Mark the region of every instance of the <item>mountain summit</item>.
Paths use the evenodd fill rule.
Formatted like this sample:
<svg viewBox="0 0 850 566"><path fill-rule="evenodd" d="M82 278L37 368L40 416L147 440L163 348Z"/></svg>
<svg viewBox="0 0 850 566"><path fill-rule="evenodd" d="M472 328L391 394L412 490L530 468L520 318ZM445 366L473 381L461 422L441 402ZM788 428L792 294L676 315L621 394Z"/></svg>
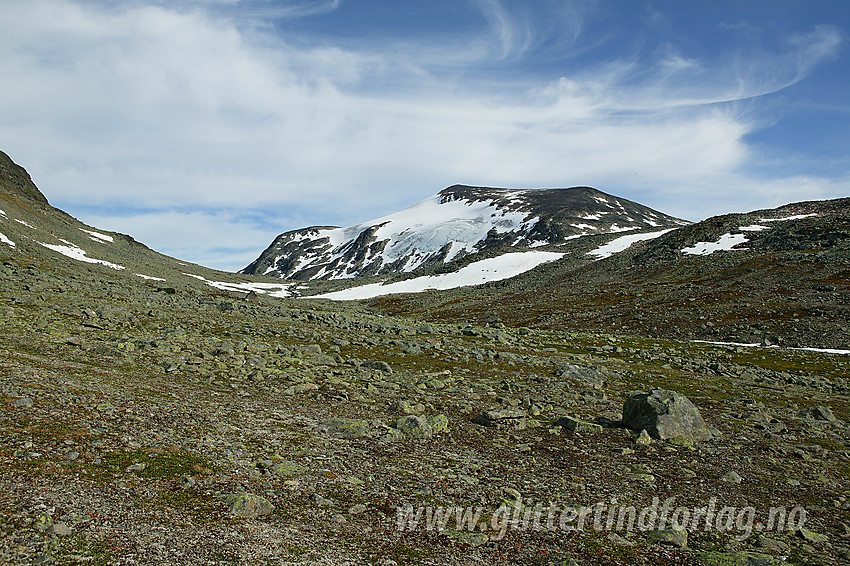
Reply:
<svg viewBox="0 0 850 566"><path fill-rule="evenodd" d="M506 189L454 185L402 211L348 228L317 226L286 232L278 236L266 250L240 273L300 280L339 279L409 272L436 264L446 264L470 255L496 248L531 248L561 244L571 239L587 235L677 227L688 223L634 202L587 187L551 189Z"/></svg>

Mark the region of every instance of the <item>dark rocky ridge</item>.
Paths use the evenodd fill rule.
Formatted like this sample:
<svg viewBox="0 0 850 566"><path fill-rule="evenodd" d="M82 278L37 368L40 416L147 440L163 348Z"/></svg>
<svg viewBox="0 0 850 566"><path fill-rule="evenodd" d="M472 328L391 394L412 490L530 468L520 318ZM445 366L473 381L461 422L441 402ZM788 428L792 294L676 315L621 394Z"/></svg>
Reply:
<svg viewBox="0 0 850 566"><path fill-rule="evenodd" d="M11 158L5 153L0 150L0 189L9 196L14 196L38 203L44 205L49 205L46 197L41 193L33 182L28 172L22 167L13 162Z"/></svg>

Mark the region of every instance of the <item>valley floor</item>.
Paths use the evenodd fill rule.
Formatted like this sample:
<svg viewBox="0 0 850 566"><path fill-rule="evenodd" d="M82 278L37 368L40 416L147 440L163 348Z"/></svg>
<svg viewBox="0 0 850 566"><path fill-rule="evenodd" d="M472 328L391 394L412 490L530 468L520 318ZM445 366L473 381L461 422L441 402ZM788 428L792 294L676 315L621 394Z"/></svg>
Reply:
<svg viewBox="0 0 850 566"><path fill-rule="evenodd" d="M842 564L850 560L850 394L850 357L838 354L743 347L609 335L452 324L378 316L356 306L259 298L251 303L207 286L158 287L156 282L74 277L10 261L3 266L0 308L0 562L11 564L568 564ZM642 442L634 432L618 426L625 397L654 386L680 391L693 401L719 436L706 442ZM652 511L654 500L669 505L682 521L710 506L717 511L708 524L692 521L687 532L632 529L595 506ZM450 517L441 530L425 525L429 514L481 512L473 528ZM583 421L575 432L554 424L564 415ZM770 508L785 510L784 525L770 524ZM567 509L586 509L583 521L562 519Z"/></svg>

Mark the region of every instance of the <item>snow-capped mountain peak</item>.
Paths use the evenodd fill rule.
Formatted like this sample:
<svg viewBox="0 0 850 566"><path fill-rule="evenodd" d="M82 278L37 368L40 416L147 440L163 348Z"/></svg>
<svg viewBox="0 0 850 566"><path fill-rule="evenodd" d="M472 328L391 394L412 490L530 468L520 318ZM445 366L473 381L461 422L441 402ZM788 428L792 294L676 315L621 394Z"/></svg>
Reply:
<svg viewBox="0 0 850 566"><path fill-rule="evenodd" d="M287 232L278 236L256 261L244 269L243 273L302 280L319 279L338 279L413 271L427 264L444 263L494 247L531 248L561 243L578 236L677 226L684 222L625 199L618 198L587 187L564 189L498 189L455 185L404 210L367 222L346 228L314 227Z"/></svg>

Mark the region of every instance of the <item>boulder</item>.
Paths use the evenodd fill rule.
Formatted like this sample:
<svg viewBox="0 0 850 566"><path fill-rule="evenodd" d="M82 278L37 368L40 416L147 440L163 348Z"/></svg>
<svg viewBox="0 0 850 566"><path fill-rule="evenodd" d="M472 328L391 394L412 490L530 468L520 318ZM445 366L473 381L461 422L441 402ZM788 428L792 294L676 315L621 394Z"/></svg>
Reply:
<svg viewBox="0 0 850 566"><path fill-rule="evenodd" d="M696 441L701 441L711 439L712 435L696 406L683 394L673 391L657 388L645 393L633 394L625 403L623 409L623 424L636 431L645 429L652 438L663 440L680 437Z"/></svg>

